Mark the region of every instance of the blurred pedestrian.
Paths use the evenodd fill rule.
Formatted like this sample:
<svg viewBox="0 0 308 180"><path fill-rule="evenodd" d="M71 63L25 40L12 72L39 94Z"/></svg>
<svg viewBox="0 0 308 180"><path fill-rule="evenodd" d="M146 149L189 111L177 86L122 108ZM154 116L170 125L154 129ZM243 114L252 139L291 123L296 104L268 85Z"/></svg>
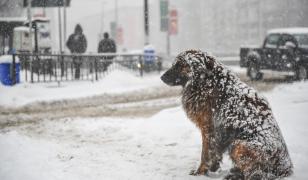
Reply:
<svg viewBox="0 0 308 180"><path fill-rule="evenodd" d="M98 49L98 53L116 53L116 44L114 40L110 38L109 39L109 35L106 31L104 34L104 39L99 42ZM103 71L106 71L108 67L112 62L112 58L113 60L114 56L105 56L104 58L103 67Z"/></svg>
<svg viewBox="0 0 308 180"><path fill-rule="evenodd" d="M68 48L72 54L80 54L85 53L85 52L87 48L87 41L80 24L77 24L75 27L74 33L70 35L66 44ZM75 67L75 79L79 79L80 77L80 69L82 62L81 57L77 55L78 56L73 56L73 63Z"/></svg>

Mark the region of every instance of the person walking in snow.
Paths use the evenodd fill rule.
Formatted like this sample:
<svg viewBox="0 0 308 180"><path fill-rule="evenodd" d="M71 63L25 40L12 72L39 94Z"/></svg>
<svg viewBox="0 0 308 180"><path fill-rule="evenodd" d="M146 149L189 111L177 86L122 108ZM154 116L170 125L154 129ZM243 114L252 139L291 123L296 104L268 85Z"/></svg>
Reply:
<svg viewBox="0 0 308 180"><path fill-rule="evenodd" d="M85 52L87 48L87 41L80 24L77 24L75 27L74 33L70 35L66 44L68 48L72 54L80 54L85 53ZM75 67L75 79L79 79L80 77L80 69L82 62L81 57L75 56L73 58L73 63Z"/></svg>
<svg viewBox="0 0 308 180"><path fill-rule="evenodd" d="M110 38L109 39L109 35L106 31L104 34L104 39L99 42L98 51L98 53L116 53L116 44L114 40ZM113 60L114 56L105 56L104 58L103 67L103 71L106 71L108 66L112 63L112 58Z"/></svg>

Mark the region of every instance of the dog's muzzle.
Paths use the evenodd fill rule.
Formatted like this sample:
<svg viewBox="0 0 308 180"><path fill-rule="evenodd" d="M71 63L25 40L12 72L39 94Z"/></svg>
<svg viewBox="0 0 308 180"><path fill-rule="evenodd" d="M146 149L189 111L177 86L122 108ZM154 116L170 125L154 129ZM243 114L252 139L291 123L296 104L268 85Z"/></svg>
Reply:
<svg viewBox="0 0 308 180"><path fill-rule="evenodd" d="M178 74L174 71L171 69L170 69L161 76L161 80L166 84L170 86L176 86L183 85L181 86L185 85L186 81L187 81L185 77L178 76Z"/></svg>
<svg viewBox="0 0 308 180"><path fill-rule="evenodd" d="M170 75L169 76L170 72L169 74L168 71L164 73L160 78L165 84L172 86L173 84L171 80Z"/></svg>

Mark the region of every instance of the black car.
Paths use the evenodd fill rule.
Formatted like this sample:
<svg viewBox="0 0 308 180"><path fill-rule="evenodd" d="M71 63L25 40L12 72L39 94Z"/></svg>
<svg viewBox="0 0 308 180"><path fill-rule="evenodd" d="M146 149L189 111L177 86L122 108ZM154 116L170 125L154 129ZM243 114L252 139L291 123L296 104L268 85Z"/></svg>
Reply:
<svg viewBox="0 0 308 180"><path fill-rule="evenodd" d="M262 47L255 48L251 47L242 47L240 50L240 67L247 67L247 74L251 80L261 80L263 76L262 70L270 70L275 71L286 72L290 75L294 75L295 78L302 80L307 79L308 63L308 28L286 28L282 29L274 29L269 31L265 39Z"/></svg>

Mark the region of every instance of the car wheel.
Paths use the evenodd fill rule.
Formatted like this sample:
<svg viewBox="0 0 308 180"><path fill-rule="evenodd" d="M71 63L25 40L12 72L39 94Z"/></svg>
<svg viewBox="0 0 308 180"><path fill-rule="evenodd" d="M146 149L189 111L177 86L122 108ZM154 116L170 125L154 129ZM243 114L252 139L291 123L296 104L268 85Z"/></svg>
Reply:
<svg viewBox="0 0 308 180"><path fill-rule="evenodd" d="M250 63L248 69L247 73L249 77L252 81L261 80L263 76L262 76L263 74L261 73L259 68L257 64L253 63Z"/></svg>
<svg viewBox="0 0 308 180"><path fill-rule="evenodd" d="M297 70L297 71L296 75L298 80L303 80L307 79L307 75L308 77L307 72L307 68L303 66L300 65Z"/></svg>

